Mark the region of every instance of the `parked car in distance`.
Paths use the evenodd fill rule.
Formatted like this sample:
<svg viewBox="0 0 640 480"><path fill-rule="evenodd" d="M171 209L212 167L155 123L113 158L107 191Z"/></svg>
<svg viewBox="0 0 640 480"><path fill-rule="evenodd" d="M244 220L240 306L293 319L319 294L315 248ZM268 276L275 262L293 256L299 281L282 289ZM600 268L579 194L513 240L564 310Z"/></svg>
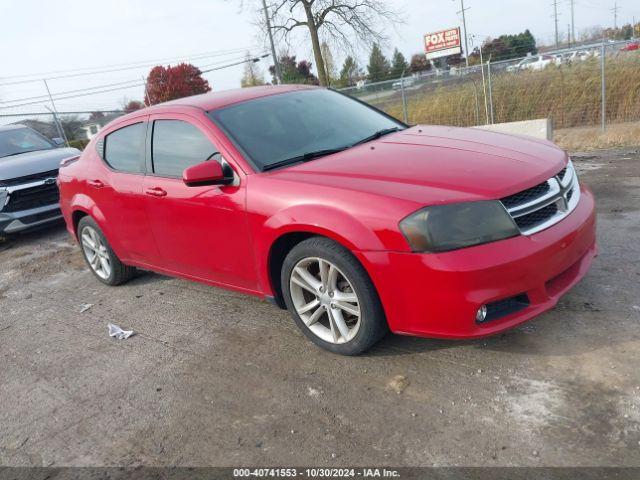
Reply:
<svg viewBox="0 0 640 480"><path fill-rule="evenodd" d="M558 59L551 55L539 55L537 56L531 56L525 58L515 65L508 66L506 70L511 72L525 70L530 70L537 71L542 70L548 66L558 64Z"/></svg>
<svg viewBox="0 0 640 480"><path fill-rule="evenodd" d="M412 77L407 77L400 79L397 81L393 82L392 86L393 90L399 90L403 88L412 87L415 83L415 79Z"/></svg>
<svg viewBox="0 0 640 480"><path fill-rule="evenodd" d="M620 51L627 52L640 50L640 42L631 42L626 45L620 49Z"/></svg>
<svg viewBox="0 0 640 480"><path fill-rule="evenodd" d="M566 62L571 64L585 61L594 56L587 50L577 50L568 54L565 58Z"/></svg>
<svg viewBox="0 0 640 480"><path fill-rule="evenodd" d="M553 307L560 297L584 276L596 253L594 199L589 190L581 184L566 153L548 141L478 130L438 126L408 126L372 107L337 92L316 87L287 85L249 88L189 97L137 111L108 124L76 159L65 162L60 170L61 205L69 233L78 240L90 269L101 282L115 286L131 278L138 267L267 298L289 311L302 332L319 346L340 354L358 354L375 344L386 332L441 338L470 338L494 334L521 323ZM264 329L268 331L271 319L264 318Z"/></svg>
<svg viewBox="0 0 640 480"><path fill-rule="evenodd" d="M27 126L15 124L0 127L0 235L16 233L27 229L44 225L62 218L58 203L59 195L56 180L61 159L80 154L79 150L72 148L59 148L63 143L62 139L49 139Z"/></svg>

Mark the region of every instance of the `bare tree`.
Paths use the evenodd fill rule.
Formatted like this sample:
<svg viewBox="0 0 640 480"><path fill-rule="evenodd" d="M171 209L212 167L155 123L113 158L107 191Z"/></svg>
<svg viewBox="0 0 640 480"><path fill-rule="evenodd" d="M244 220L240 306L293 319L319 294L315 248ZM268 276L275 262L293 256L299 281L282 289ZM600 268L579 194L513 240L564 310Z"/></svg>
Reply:
<svg viewBox="0 0 640 480"><path fill-rule="evenodd" d="M353 49L357 44L370 45L374 42L386 40L382 29L385 24L402 22L399 14L388 6L389 2L382 0L277 0L271 12L273 17L273 29L275 33L287 37L298 27L305 27L309 33L320 84L324 86L328 85L327 71L323 57L320 38L324 39L349 50Z"/></svg>
<svg viewBox="0 0 640 480"><path fill-rule="evenodd" d="M241 81L241 87L247 87L264 85L265 83L264 78L258 67L255 62L251 61L251 56L249 52L247 52L243 75Z"/></svg>

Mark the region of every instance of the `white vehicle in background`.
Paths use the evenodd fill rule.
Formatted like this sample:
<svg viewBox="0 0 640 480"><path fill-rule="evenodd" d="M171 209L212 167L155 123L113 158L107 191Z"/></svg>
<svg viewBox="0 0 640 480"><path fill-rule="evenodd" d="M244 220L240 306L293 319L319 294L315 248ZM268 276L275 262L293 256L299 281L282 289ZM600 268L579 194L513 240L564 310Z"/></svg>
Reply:
<svg viewBox="0 0 640 480"><path fill-rule="evenodd" d="M403 85L405 89L406 88L414 85L416 80L412 77L406 77L394 82L392 85L393 90L399 90L403 88Z"/></svg>
<svg viewBox="0 0 640 480"><path fill-rule="evenodd" d="M587 60L593 56L590 51L584 50L576 50L567 55L566 60L567 63L575 63L582 62Z"/></svg>
<svg viewBox="0 0 640 480"><path fill-rule="evenodd" d="M538 55L536 56L531 56L521 60L518 64L507 67L507 71L516 72L514 71L529 70L538 71L543 69L550 65L554 65L559 64L557 60L554 56L550 55Z"/></svg>

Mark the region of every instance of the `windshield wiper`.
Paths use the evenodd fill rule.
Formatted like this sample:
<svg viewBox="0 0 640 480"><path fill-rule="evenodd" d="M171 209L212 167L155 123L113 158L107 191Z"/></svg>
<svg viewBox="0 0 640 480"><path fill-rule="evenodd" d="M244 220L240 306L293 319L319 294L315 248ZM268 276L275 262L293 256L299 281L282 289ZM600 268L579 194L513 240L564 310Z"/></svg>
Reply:
<svg viewBox="0 0 640 480"><path fill-rule="evenodd" d="M263 171L271 170L277 168L297 163L304 162L317 158L335 153L337 153L351 147L347 146L345 147L340 147L336 148L319 150L305 153L301 155L297 156L270 164L263 167Z"/></svg>
<svg viewBox="0 0 640 480"><path fill-rule="evenodd" d="M376 140L384 136L401 130L401 127L393 127L384 129L377 131L373 134L351 145L353 146L360 145L371 141Z"/></svg>

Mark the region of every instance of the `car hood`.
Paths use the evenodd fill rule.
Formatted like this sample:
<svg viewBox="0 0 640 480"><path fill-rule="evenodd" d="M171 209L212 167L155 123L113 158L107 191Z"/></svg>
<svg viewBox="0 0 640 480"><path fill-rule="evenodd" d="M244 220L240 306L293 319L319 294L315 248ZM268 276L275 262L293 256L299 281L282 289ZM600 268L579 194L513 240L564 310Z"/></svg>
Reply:
<svg viewBox="0 0 640 480"><path fill-rule="evenodd" d="M25 176L34 175L39 173L57 170L62 159L80 154L80 151L74 148L55 148L57 149L35 151L7 157L0 158L0 182L4 180L9 180Z"/></svg>
<svg viewBox="0 0 640 480"><path fill-rule="evenodd" d="M306 163L267 173L277 179L311 183L372 193L424 203L443 203L466 200L497 199L536 185L556 174L567 164L567 154L550 142L529 137L510 135L482 130L440 126L416 126L351 149Z"/></svg>

